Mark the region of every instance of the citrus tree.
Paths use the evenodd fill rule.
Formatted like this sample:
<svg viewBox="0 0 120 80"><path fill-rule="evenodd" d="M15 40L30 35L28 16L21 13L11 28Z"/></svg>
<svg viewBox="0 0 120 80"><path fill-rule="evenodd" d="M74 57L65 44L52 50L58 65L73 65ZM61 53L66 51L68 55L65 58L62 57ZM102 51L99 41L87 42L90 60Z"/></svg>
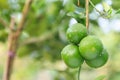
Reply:
<svg viewBox="0 0 120 80"><path fill-rule="evenodd" d="M108 63L108 59L110 59L109 66L108 64L107 70L108 68L107 78L109 80L119 80L120 70L116 70L120 67L117 64L120 62L116 62L120 55L118 53L119 45L119 32L120 31L116 30L108 34L104 34L104 29L102 32L101 23L99 19L110 21L109 22L115 19L120 19L120 11L119 0L109 0L111 1L103 0L14 0L1 0L0 3L0 40L1 46L3 45L5 49L5 54L3 55L8 57L5 60L2 55L1 59L1 64L5 63L5 66L0 65L0 78L4 80L34 80L37 74L39 70L44 69L49 69L53 74L53 80L75 80L85 78L84 76L79 77L82 73L86 71L91 74L95 71L94 68L98 69ZM94 76L97 77L96 80L104 80L105 75L98 75ZM28 63L26 68L22 68L22 65L24 65L24 61ZM102 68L101 72L105 70L106 68ZM21 60L21 63L18 61ZM112 54L116 53L116 55ZM112 55L112 59L110 56ZM107 28L110 29L110 27ZM110 76L113 75L113 77ZM2 54L2 50L1 53ZM81 70L81 74L80 73Z"/></svg>

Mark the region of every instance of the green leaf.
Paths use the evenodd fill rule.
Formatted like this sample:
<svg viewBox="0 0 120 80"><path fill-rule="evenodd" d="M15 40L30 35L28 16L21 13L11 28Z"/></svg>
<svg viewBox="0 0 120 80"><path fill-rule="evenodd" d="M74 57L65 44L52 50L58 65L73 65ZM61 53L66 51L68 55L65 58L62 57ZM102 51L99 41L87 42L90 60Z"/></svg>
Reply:
<svg viewBox="0 0 120 80"><path fill-rule="evenodd" d="M110 18L112 17L112 8L110 9L105 13L107 13L107 17Z"/></svg>
<svg viewBox="0 0 120 80"><path fill-rule="evenodd" d="M101 16L104 18L107 18L108 19L112 17L112 13L113 11L112 7L107 4L106 2L102 2L102 5L104 9L104 11L103 11Z"/></svg>
<svg viewBox="0 0 120 80"><path fill-rule="evenodd" d="M96 78L94 79L97 80L104 80L105 76L106 75L101 75Z"/></svg>
<svg viewBox="0 0 120 80"><path fill-rule="evenodd" d="M66 3L64 5L66 11L70 12L74 11L75 7L72 1L73 0L66 0Z"/></svg>
<svg viewBox="0 0 120 80"><path fill-rule="evenodd" d="M102 4L105 11L106 12L108 12L111 8L107 3L103 2Z"/></svg>
<svg viewBox="0 0 120 80"><path fill-rule="evenodd" d="M120 14L120 9L118 9L115 14Z"/></svg>
<svg viewBox="0 0 120 80"><path fill-rule="evenodd" d="M76 7L75 6L75 10L73 12L69 12L67 15L72 17L76 19L79 19L77 18L81 19L85 18L85 9L84 8Z"/></svg>
<svg viewBox="0 0 120 80"><path fill-rule="evenodd" d="M85 13L85 9L83 8L77 7L76 5L75 10L74 12L78 14L81 13Z"/></svg>

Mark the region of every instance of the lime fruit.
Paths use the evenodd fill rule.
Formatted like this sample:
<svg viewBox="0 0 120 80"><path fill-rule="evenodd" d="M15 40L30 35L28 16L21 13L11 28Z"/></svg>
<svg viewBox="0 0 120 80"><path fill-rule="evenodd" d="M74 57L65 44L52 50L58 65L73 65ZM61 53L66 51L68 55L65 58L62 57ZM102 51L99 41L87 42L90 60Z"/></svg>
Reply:
<svg viewBox="0 0 120 80"><path fill-rule="evenodd" d="M76 68L80 66L81 66L81 65L83 62L84 61L79 52L78 46L77 46L73 44L68 44L70 45L65 46L61 52L61 55L64 62L65 62L67 66L72 68Z"/></svg>
<svg viewBox="0 0 120 80"><path fill-rule="evenodd" d="M97 38L98 37L93 36L90 35L82 39L79 45L79 50L81 54L82 57L88 60L90 60L94 59L102 52L103 48L102 42Z"/></svg>
<svg viewBox="0 0 120 80"><path fill-rule="evenodd" d="M82 39L86 36L87 36L87 30L85 26L79 23L76 23L74 24L70 27L68 28L66 33L68 41L72 42L70 43L78 44L81 40Z"/></svg>
<svg viewBox="0 0 120 80"><path fill-rule="evenodd" d="M105 65L106 61L107 63L108 57L108 52L104 49L101 54L101 55L96 58L92 60L86 60L87 65L93 68L98 68L104 65Z"/></svg>

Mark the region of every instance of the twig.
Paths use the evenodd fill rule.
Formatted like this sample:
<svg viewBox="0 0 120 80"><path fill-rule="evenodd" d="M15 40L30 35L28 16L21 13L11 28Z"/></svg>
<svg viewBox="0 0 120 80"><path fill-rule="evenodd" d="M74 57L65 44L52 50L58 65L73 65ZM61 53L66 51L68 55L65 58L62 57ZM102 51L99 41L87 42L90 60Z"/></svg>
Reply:
<svg viewBox="0 0 120 80"><path fill-rule="evenodd" d="M23 9L23 13L22 18L19 25L18 24L18 29L16 30L14 30L15 21L13 16L11 19L11 22L10 27L9 27L11 31L9 35L9 36L8 40L9 38L8 42L9 40L8 44L9 42L8 47L8 54L7 61L4 74L3 76L3 80L10 80L11 73L13 65L14 60L18 45L17 42L18 44L18 39L20 35L21 31L22 33L23 26L25 22L27 14L29 10L31 3L33 0L27 0L27 1Z"/></svg>
<svg viewBox="0 0 120 80"><path fill-rule="evenodd" d="M89 0L86 0L85 6L86 8L86 27L88 30L89 26Z"/></svg>

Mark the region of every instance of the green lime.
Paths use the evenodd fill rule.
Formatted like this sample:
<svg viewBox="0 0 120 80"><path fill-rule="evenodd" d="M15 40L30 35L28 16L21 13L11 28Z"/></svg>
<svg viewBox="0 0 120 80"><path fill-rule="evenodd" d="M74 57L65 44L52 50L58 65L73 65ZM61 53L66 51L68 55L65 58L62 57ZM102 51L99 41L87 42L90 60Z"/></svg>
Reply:
<svg viewBox="0 0 120 80"><path fill-rule="evenodd" d="M81 40L82 39L86 36L87 36L87 30L85 26L79 23L76 23L74 24L70 27L68 29L66 33L67 37L67 38L71 43L78 44Z"/></svg>
<svg viewBox="0 0 120 80"><path fill-rule="evenodd" d="M66 64L67 66L72 68L76 68L80 66L81 66L81 65L83 62L84 61L79 52L79 50L77 46L73 44L68 44L70 45L65 46L61 52L61 55L63 60Z"/></svg>
<svg viewBox="0 0 120 80"><path fill-rule="evenodd" d="M86 60L87 65L88 65L93 68L98 68L104 65L105 65L106 61L107 63L108 57L108 52L104 49L101 54L101 55L96 58L92 60Z"/></svg>
<svg viewBox="0 0 120 80"><path fill-rule="evenodd" d="M102 52L103 48L102 42L97 38L98 37L93 36L90 35L82 39L79 45L79 50L81 54L82 57L88 60L90 60L94 59Z"/></svg>

